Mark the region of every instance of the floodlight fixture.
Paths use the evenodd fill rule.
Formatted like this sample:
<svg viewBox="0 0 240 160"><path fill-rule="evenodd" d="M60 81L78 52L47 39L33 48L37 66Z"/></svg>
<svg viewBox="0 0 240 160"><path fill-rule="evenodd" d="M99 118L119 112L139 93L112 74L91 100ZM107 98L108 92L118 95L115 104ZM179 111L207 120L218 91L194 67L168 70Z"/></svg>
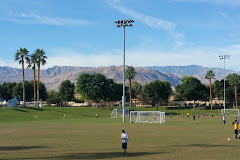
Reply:
<svg viewBox="0 0 240 160"><path fill-rule="evenodd" d="M134 25L130 24L134 22L134 21L130 19L126 19L122 20L118 20L113 23L117 23L116 27L120 27L123 26L125 28L126 27L130 27ZM121 26L119 26L119 25L120 25Z"/></svg>

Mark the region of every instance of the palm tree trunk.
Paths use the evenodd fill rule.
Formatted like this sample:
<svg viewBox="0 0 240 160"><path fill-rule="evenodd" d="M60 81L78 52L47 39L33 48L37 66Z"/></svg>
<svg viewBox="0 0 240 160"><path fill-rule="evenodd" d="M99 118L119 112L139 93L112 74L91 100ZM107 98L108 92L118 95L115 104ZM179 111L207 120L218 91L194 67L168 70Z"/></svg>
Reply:
<svg viewBox="0 0 240 160"><path fill-rule="evenodd" d="M131 101L132 103L131 94L131 79L129 77L129 88L130 100L130 108L132 108L132 104Z"/></svg>
<svg viewBox="0 0 240 160"><path fill-rule="evenodd" d="M37 88L37 106L39 109L39 88L40 74L40 65L38 65L38 75Z"/></svg>
<svg viewBox="0 0 240 160"><path fill-rule="evenodd" d="M24 59L22 56L22 72L23 86L23 107L25 107L25 85L24 72Z"/></svg>
<svg viewBox="0 0 240 160"><path fill-rule="evenodd" d="M194 99L193 110L195 110L195 101Z"/></svg>
<svg viewBox="0 0 240 160"><path fill-rule="evenodd" d="M237 110L237 88L236 83L234 87L235 87L235 98L236 108Z"/></svg>
<svg viewBox="0 0 240 160"><path fill-rule="evenodd" d="M35 73L36 75L35 71L36 72L34 68L33 72L34 72L34 107L36 107L36 102L35 104L36 100L36 84Z"/></svg>
<svg viewBox="0 0 240 160"><path fill-rule="evenodd" d="M212 109L212 97L211 84L211 77L210 80L210 99L211 111Z"/></svg>

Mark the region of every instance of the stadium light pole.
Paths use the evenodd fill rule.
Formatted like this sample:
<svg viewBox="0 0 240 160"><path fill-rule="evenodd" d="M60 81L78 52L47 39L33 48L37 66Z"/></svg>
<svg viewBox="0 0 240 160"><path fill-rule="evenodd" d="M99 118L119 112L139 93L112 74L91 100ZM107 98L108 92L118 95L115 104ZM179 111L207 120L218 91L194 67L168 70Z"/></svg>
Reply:
<svg viewBox="0 0 240 160"><path fill-rule="evenodd" d="M230 59L230 55L221 55L219 56L220 60L223 59L224 61L224 105L223 103L224 107L224 115L225 113L225 78L226 80L225 75L225 61L226 59Z"/></svg>
<svg viewBox="0 0 240 160"><path fill-rule="evenodd" d="M130 23L134 22L133 20L129 19L126 19L122 20L118 20L113 23L116 23L117 24L116 27L123 27L124 31L123 32L123 94L122 99L123 115L123 123L125 123L125 109L126 103L125 88L125 27L129 27L134 26Z"/></svg>

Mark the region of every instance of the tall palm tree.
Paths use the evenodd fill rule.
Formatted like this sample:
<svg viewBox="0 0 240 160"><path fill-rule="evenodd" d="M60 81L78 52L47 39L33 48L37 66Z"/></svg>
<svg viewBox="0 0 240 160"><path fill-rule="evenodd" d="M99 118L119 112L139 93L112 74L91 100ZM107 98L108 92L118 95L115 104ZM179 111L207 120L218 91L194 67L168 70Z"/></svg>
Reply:
<svg viewBox="0 0 240 160"><path fill-rule="evenodd" d="M211 70L207 71L207 72L205 76L205 79L209 79L210 93L210 99L211 111L212 109L212 89L211 84L212 86L211 81L213 78L214 80L215 75L212 70Z"/></svg>
<svg viewBox="0 0 240 160"><path fill-rule="evenodd" d="M15 53L15 57L14 61L18 61L20 65L21 63L22 65L22 73L23 87L23 95L24 107L25 105L25 86L24 71L24 60L27 58L28 54L29 51L25 48L21 48Z"/></svg>
<svg viewBox="0 0 240 160"><path fill-rule="evenodd" d="M34 81L33 79L34 83L34 107L36 107L36 103L35 105L36 99L36 65L37 61L36 57L36 53L32 53L29 58L29 55L27 58L27 64L28 64L27 68L32 68L33 70L33 75Z"/></svg>
<svg viewBox="0 0 240 160"><path fill-rule="evenodd" d="M128 66L126 70L126 77L129 81L129 88L130 102L130 109L132 107L131 102L132 102L131 95L131 80L134 79L136 73L134 68L131 66L130 67Z"/></svg>
<svg viewBox="0 0 240 160"><path fill-rule="evenodd" d="M36 55L36 63L38 67L38 74L37 89L37 105L39 109L39 89L40 73L40 67L41 65L45 65L46 63L47 55L46 57L46 52L42 49L36 49L36 51L34 52Z"/></svg>
<svg viewBox="0 0 240 160"><path fill-rule="evenodd" d="M234 86L235 92L235 100L236 110L237 108L237 87L240 83L240 75L239 75L235 73L231 73L233 74L229 74L227 77L228 81L229 79L229 84L233 86Z"/></svg>

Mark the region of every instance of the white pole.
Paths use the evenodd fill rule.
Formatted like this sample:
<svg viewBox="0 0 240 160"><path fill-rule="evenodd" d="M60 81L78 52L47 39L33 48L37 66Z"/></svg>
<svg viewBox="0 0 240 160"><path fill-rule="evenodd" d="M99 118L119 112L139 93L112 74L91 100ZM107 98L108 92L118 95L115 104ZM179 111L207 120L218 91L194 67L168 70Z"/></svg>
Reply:
<svg viewBox="0 0 240 160"><path fill-rule="evenodd" d="M130 124L132 122L131 119L131 112L130 115Z"/></svg>
<svg viewBox="0 0 240 160"><path fill-rule="evenodd" d="M125 123L125 26L123 26L124 30L123 35L123 93L122 100L123 114L123 123Z"/></svg>
<svg viewBox="0 0 240 160"><path fill-rule="evenodd" d="M224 105L223 103L224 107L224 115L225 113L225 58L226 60L225 54L223 58L224 58Z"/></svg>

